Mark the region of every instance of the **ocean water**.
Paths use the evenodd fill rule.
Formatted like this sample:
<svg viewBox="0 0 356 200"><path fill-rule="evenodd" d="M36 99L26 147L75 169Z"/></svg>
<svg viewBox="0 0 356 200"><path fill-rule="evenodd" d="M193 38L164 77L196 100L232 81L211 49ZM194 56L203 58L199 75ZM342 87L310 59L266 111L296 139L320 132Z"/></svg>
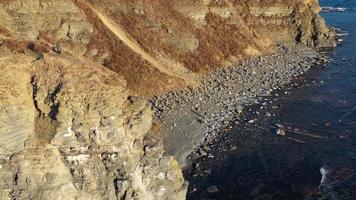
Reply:
<svg viewBox="0 0 356 200"><path fill-rule="evenodd" d="M247 108L244 118L222 141L214 146L212 156L196 161L194 169L186 172L186 177L190 183L188 199L192 199L275 200L297 200L301 199L316 200L323 199L340 200L344 199L356 200L356 0L320 0L321 6L347 7L346 13L321 13L328 24L348 33L343 43L338 46L332 53L332 62L324 66L316 67L285 90L276 92L273 96L261 98L259 102L264 103ZM285 136L280 136L275 133L280 128L285 131ZM252 119L257 119L255 123L247 123Z"/></svg>
<svg viewBox="0 0 356 200"><path fill-rule="evenodd" d="M356 4L355 0L319 0L320 5L323 6L340 7L348 8L350 9L354 9L356 8Z"/></svg>

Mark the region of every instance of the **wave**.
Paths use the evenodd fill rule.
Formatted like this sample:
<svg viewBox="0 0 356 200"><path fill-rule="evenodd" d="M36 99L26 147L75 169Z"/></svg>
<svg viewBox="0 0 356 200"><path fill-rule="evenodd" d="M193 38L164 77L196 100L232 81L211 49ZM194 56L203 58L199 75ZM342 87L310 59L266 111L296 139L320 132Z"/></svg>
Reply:
<svg viewBox="0 0 356 200"><path fill-rule="evenodd" d="M325 12L344 12L348 9L347 8L341 7L322 7L322 10L320 11Z"/></svg>

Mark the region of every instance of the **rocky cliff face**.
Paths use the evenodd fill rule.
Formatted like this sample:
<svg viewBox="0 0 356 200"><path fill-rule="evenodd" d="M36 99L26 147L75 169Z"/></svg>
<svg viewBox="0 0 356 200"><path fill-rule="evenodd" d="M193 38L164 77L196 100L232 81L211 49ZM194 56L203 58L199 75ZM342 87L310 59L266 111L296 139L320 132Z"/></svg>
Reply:
<svg viewBox="0 0 356 200"><path fill-rule="evenodd" d="M272 52L276 43L301 43L318 47L332 46L333 34L318 15L319 7L315 0L284 1L278 0L261 1L257 0L196 1L180 0L137 1L89 0L32 0L28 1L12 0L1 0L0 5L0 193L0 199L185 199L186 186L176 160L164 154L159 126L152 121L152 112L148 102L136 96L148 97L175 88L198 83L200 75L219 66L226 66L245 58Z"/></svg>
<svg viewBox="0 0 356 200"><path fill-rule="evenodd" d="M0 105L1 115L0 126L1 130L0 145L0 175L1 199L136 199L169 199L174 194L173 198L183 198L185 193L185 186L180 169L176 162L163 154L161 137L158 129L152 125L152 112L148 103L144 100L132 97L128 99L125 81L116 74L97 64L89 61L84 62L67 55L56 55L48 52L43 59L37 61L38 53L29 50L19 53L13 53L2 48L1 67L1 101Z"/></svg>
<svg viewBox="0 0 356 200"><path fill-rule="evenodd" d="M195 73L202 73L220 66L226 66L248 57L261 55L273 51L274 44L281 43L294 43L299 42L313 46L329 46L333 34L325 25L324 21L318 16L319 7L316 1L299 0L295 1L235 1L191 1L187 0L177 1L120 1L119 7L115 1L109 0L101 1L92 0L75 2L85 13L91 23L97 23L94 32L95 38L101 38L90 43L90 47L107 53L107 67L125 76L128 81L132 94L148 96L179 86L192 83L196 78ZM129 63L125 57L131 57Z"/></svg>

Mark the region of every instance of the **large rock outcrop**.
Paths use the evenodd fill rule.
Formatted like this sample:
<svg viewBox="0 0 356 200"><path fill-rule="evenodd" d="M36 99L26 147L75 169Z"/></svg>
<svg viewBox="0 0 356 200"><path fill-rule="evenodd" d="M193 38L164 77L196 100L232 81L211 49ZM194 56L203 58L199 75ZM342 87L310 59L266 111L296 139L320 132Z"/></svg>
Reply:
<svg viewBox="0 0 356 200"><path fill-rule="evenodd" d="M152 122L152 111L147 101L137 98L128 98L125 81L113 72L91 61L84 62L70 56L47 53L43 59L37 61L38 53L27 50L21 53L12 53L3 47L0 66L1 95L0 108L1 112L0 119L0 199L183 199L186 187L179 167L176 161L163 153L162 140L159 130Z"/></svg>
<svg viewBox="0 0 356 200"><path fill-rule="evenodd" d="M318 14L319 8L316 0L267 0L196 0L159 0L155 1L141 0L46 0L0 0L0 194L1 199L185 199L186 188L179 165L163 151L162 137L158 126L152 121L152 112L147 101L134 96L148 97L178 87L197 84L202 74L218 67L226 66L246 58L271 53L277 43L303 43L311 46L324 47L333 45L333 33Z"/></svg>

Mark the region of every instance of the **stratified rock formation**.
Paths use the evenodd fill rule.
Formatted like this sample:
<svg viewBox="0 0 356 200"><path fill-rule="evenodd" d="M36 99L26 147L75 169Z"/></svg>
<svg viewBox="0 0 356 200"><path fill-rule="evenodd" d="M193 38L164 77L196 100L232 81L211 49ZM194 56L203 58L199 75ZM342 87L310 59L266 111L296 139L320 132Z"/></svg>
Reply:
<svg viewBox="0 0 356 200"><path fill-rule="evenodd" d="M127 99L126 82L115 73L91 61L84 62L67 55L56 55L48 52L43 59L37 60L37 53L26 52L14 53L2 49L0 69L1 77L0 126L1 130L0 145L1 156L0 161L0 199L148 199L156 199L183 198L185 193L184 181L179 167L173 159L163 155L162 144L159 130L152 125L152 111L146 101L136 98Z"/></svg>
<svg viewBox="0 0 356 200"><path fill-rule="evenodd" d="M284 1L280 0L218 0L180 1L166 0L149 1L145 0L46 0L0 0L0 195L0 199L165 199L185 199L186 187L178 162L164 154L161 134L158 125L153 122L151 108L147 101L135 96L148 97L174 88L197 84L201 74L215 68L229 65L245 58L270 53L278 43L303 43L310 46L325 47L333 45L333 34L318 15L319 7L315 0Z"/></svg>

